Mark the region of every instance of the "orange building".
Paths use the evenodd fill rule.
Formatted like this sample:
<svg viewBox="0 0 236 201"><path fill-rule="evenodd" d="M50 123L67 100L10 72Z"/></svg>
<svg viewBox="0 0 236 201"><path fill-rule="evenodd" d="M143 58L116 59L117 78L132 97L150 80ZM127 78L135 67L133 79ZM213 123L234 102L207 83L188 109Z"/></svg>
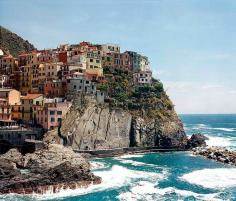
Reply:
<svg viewBox="0 0 236 201"><path fill-rule="evenodd" d="M12 118L12 107L15 105L20 105L20 92L14 89L2 88L0 88L0 120L11 120Z"/></svg>

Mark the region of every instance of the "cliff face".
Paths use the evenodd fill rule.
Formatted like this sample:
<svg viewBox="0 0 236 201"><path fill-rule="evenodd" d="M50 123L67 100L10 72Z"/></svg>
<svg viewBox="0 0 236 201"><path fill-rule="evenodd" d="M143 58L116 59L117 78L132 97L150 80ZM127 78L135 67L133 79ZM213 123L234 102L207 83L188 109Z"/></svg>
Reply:
<svg viewBox="0 0 236 201"><path fill-rule="evenodd" d="M91 150L98 149L103 149L121 147L128 147L130 143L130 137L129 135L131 127L131 114L121 109L117 109L111 110L107 107L101 107L96 105L90 104L85 110L82 115L81 113L75 109L70 112L65 120L62 124L61 131L62 135L67 136L69 144L75 149L87 149Z"/></svg>
<svg viewBox="0 0 236 201"><path fill-rule="evenodd" d="M143 147L148 146L154 146L162 148L185 148L187 144L187 138L184 131L182 123L179 119L174 110L173 113L167 118L163 120L164 119L154 118L150 118L144 119L140 117L136 118L133 119L132 125L131 140L130 142L131 146L139 146Z"/></svg>
<svg viewBox="0 0 236 201"><path fill-rule="evenodd" d="M134 146L144 147L149 146L156 146L162 148L172 148L176 147L181 148L185 148L187 144L187 138L184 131L182 123L173 109L169 111L168 115L161 118L157 116L155 118L146 116L141 116L134 114L137 110L133 111L125 110L120 108L118 109L110 108L107 106L102 107L97 105L91 104L82 112L74 107L71 110L63 121L60 131L62 136L67 139L67 145L72 145L73 148L82 150L87 149L91 150L115 148Z"/></svg>
<svg viewBox="0 0 236 201"><path fill-rule="evenodd" d="M35 49L33 45L26 40L25 40L16 34L8 30L1 26L0 27L0 49L1 49L5 52L7 52L11 54L15 57L18 57L19 53L33 50L34 49Z"/></svg>

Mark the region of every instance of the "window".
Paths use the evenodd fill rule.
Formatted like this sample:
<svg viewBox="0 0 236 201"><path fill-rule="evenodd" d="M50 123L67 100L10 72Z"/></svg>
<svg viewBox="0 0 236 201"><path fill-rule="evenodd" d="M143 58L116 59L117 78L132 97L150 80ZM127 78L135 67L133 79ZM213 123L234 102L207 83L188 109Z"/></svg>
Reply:
<svg viewBox="0 0 236 201"><path fill-rule="evenodd" d="M51 118L51 122L55 122L55 118Z"/></svg>
<svg viewBox="0 0 236 201"><path fill-rule="evenodd" d="M93 62L93 59L90 59L90 62Z"/></svg>
<svg viewBox="0 0 236 201"><path fill-rule="evenodd" d="M62 111L57 111L58 116L59 115L62 115Z"/></svg>
<svg viewBox="0 0 236 201"><path fill-rule="evenodd" d="M62 118L58 118L57 121L60 122L62 121Z"/></svg>
<svg viewBox="0 0 236 201"><path fill-rule="evenodd" d="M50 115L54 115L55 113L55 111L50 111Z"/></svg>
<svg viewBox="0 0 236 201"><path fill-rule="evenodd" d="M96 63L100 63L100 61L98 60L96 60Z"/></svg>
<svg viewBox="0 0 236 201"><path fill-rule="evenodd" d="M76 85L74 85L73 88L76 89Z"/></svg>

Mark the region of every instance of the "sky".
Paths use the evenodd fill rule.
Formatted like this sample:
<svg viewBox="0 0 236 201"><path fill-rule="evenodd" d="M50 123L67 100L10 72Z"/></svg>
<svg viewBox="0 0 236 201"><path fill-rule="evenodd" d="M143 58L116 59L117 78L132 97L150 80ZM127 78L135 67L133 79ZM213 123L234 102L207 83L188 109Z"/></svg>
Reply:
<svg viewBox="0 0 236 201"><path fill-rule="evenodd" d="M90 41L94 43L115 43L120 45L122 51L129 50L136 51L149 57L154 77L160 79L164 84L165 89L173 102L178 113L185 114L207 113L211 114L228 113L236 113L236 0L230 0L86 0L0 0L0 24L34 44L37 49L53 48L63 43L73 44L82 41Z"/></svg>

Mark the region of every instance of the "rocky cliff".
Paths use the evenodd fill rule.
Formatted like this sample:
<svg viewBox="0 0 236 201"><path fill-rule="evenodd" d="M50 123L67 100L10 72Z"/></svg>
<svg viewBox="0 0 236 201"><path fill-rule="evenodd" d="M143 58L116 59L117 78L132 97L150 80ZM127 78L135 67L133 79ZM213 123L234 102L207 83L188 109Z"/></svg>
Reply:
<svg viewBox="0 0 236 201"><path fill-rule="evenodd" d="M132 117L131 114L121 109L115 109L111 110L107 107L102 107L94 104L90 104L85 110L82 114L72 109L71 113L68 114L66 119L62 124L61 131L64 136L68 136L70 143L74 149L88 149L86 150L102 149L118 147L128 147L130 143L129 135L131 127L131 121Z"/></svg>
<svg viewBox="0 0 236 201"><path fill-rule="evenodd" d="M64 139L65 144L70 145L75 149L87 149L91 150L139 146L139 147L156 146L162 148L186 148L188 139L185 134L182 123L175 111L172 103L164 90L161 82L153 79L153 85L138 86L134 86L132 82L132 74L129 72L117 70L107 72L105 69L105 72L115 77L105 85L98 86L98 89L103 90L109 95L109 103L103 105L99 105L93 102L92 103L87 99L83 101L78 101L78 99L74 99L74 105L66 116L59 131L60 136Z"/></svg>
<svg viewBox="0 0 236 201"><path fill-rule="evenodd" d="M124 147L135 146L157 146L161 148L175 148L173 147L184 148L187 144L187 138L184 131L183 126L177 115L173 110L171 114L163 119L157 118L151 118L136 116L132 114L132 111L127 111L120 108L112 109L107 106L102 106L91 104L82 113L74 108L72 108L63 122L60 130L62 134L67 140L67 145L71 145L75 149L87 149L91 150L98 149L104 149Z"/></svg>
<svg viewBox="0 0 236 201"><path fill-rule="evenodd" d="M18 57L19 53L24 52L30 51L34 49L35 49L33 45L26 40L25 40L19 36L17 34L13 33L5 28L1 26L0 27L0 50L1 48L4 52L12 54L14 57Z"/></svg>
<svg viewBox="0 0 236 201"><path fill-rule="evenodd" d="M79 187L86 187L91 184L96 184L101 183L101 178L96 176L90 172L90 166L88 162L80 155L73 152L72 148L66 148L61 145L54 144L50 144L49 146L32 154L21 155L16 149L13 149L8 152L0 157L0 194L11 193L25 194L29 194L34 193L43 194L49 191L56 192L60 191L62 189L75 189Z"/></svg>

